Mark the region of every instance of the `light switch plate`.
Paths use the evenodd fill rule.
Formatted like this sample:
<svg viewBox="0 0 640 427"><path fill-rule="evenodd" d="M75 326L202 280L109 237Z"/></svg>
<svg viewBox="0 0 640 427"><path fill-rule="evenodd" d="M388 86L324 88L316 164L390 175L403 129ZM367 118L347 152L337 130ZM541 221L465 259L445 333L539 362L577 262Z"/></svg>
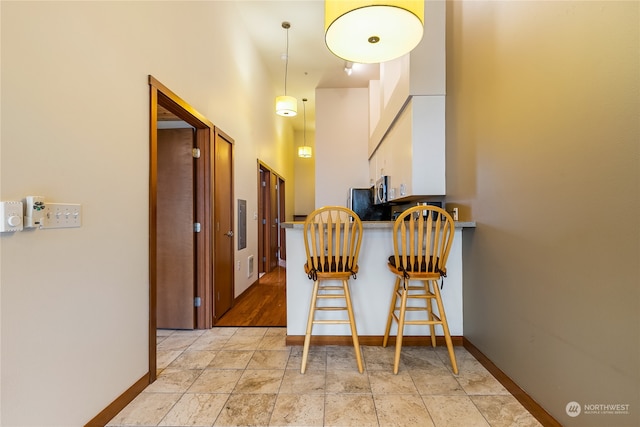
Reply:
<svg viewBox="0 0 640 427"><path fill-rule="evenodd" d="M41 226L42 229L63 228L72 228L81 227L82 221L82 212L80 204L52 203L46 203L45 212L42 225Z"/></svg>

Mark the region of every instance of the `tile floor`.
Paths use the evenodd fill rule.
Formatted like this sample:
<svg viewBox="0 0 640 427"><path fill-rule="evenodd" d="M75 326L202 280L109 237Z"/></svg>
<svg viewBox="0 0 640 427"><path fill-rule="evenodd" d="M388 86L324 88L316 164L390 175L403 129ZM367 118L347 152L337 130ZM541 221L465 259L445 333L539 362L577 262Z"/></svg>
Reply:
<svg viewBox="0 0 640 427"><path fill-rule="evenodd" d="M325 346L311 347L306 374L300 374L302 346L285 346L286 328L216 328L205 331L158 331L158 379L106 425L111 426L427 426L441 427L506 426L541 426L504 387L471 355L462 347L456 347L459 375L452 375L446 348L404 347L398 375L392 375L393 348L362 346L365 372L358 374L353 348L345 346Z"/></svg>

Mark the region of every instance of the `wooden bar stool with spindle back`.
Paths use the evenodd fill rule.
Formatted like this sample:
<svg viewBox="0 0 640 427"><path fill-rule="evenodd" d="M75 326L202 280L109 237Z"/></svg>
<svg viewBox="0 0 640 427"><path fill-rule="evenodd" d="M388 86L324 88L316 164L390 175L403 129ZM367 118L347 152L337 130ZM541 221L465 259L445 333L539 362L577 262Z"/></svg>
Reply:
<svg viewBox="0 0 640 427"><path fill-rule="evenodd" d="M435 206L420 205L408 209L401 213L394 223L393 230L393 238L394 254L388 258L388 268L396 277L383 343L384 348L387 344L393 319L398 325L393 374L398 372L404 329L404 325L429 325L432 347L436 346L435 325L441 325L454 374L458 373L457 364L439 287L438 280L446 276L446 264L454 234L454 220L445 210ZM424 317L406 319L407 312L424 312ZM436 301L437 313L433 309L432 300ZM407 304L411 300L420 300L415 304Z"/></svg>
<svg viewBox="0 0 640 427"><path fill-rule="evenodd" d="M301 368L301 373L305 373L312 330L315 324L349 324L351 332L359 372L363 373L363 365L352 305L351 295L349 289L349 277L355 278L358 271L358 261L363 229L360 218L352 210L338 206L328 206L317 209L307 216L304 225L304 240L307 259L303 270L314 283L304 344ZM329 319L322 315L316 318L317 312L327 312L346 311L348 319L339 316ZM319 300L326 300L326 303L319 304Z"/></svg>

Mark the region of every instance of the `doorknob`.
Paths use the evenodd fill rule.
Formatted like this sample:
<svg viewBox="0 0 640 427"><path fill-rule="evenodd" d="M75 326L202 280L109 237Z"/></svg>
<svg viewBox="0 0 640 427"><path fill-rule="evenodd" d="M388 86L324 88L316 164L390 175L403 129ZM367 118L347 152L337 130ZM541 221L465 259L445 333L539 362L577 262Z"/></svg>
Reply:
<svg viewBox="0 0 640 427"><path fill-rule="evenodd" d="M234 234L232 230L230 230L226 233L224 234L229 237L233 237Z"/></svg>

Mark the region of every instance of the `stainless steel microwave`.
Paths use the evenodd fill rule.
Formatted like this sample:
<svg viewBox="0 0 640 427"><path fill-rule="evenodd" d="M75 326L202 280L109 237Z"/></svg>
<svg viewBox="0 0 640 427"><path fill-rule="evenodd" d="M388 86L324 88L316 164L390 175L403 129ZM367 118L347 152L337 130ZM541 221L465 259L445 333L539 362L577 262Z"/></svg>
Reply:
<svg viewBox="0 0 640 427"><path fill-rule="evenodd" d="M374 194L374 204L380 204L385 203L389 201L390 176L386 175L382 175L376 182Z"/></svg>

